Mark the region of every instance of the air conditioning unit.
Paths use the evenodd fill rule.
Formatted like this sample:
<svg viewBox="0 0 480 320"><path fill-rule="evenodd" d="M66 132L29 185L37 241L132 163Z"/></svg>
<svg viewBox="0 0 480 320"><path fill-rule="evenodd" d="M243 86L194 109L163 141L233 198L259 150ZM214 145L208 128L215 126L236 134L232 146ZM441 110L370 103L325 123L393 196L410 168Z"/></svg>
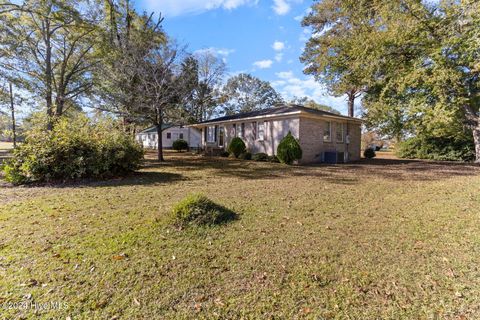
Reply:
<svg viewBox="0 0 480 320"><path fill-rule="evenodd" d="M344 163L345 161L345 153L343 152L330 151L328 152L324 152L323 158L323 162L331 164Z"/></svg>

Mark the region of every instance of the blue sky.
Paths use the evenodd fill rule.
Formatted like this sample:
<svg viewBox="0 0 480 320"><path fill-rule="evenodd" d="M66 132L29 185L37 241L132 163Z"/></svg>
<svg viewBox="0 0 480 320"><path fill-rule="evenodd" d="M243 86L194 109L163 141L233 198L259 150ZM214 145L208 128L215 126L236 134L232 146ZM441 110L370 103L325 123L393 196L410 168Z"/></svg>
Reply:
<svg viewBox="0 0 480 320"><path fill-rule="evenodd" d="M313 2L309 0L136 0L136 5L138 10L161 12L164 17L164 28L168 34L183 43L188 45L188 51L193 52L200 50L210 50L226 61L228 68L228 72L232 75L242 72L246 72L265 80L270 81L276 90L288 99L294 96L307 96L312 98L316 101L333 107L345 114L346 110L346 102L344 98L336 98L327 95L322 85L314 81L313 77L305 76L302 71L304 66L299 59L306 41L310 35L309 30L301 27L301 20Z"/></svg>

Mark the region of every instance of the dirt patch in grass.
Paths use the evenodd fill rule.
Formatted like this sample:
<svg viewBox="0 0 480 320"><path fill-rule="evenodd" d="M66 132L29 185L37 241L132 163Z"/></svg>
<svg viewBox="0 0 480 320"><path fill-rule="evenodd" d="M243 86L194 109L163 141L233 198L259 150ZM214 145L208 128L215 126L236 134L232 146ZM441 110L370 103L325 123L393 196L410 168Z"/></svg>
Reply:
<svg viewBox="0 0 480 320"><path fill-rule="evenodd" d="M306 318L400 319L411 318L472 319L480 317L480 274L478 270L480 234L478 211L480 204L480 168L472 165L388 159L376 159L346 165L286 166L279 164L195 156L188 153L167 153L167 163L158 163L149 155L144 168L136 175L116 180L24 188L0 187L0 302L64 303L61 308L45 310L2 310L2 316L9 318L135 318ZM176 231L168 223L168 216L174 204L190 192L201 192L216 202L224 204L241 215L241 219L221 228Z"/></svg>

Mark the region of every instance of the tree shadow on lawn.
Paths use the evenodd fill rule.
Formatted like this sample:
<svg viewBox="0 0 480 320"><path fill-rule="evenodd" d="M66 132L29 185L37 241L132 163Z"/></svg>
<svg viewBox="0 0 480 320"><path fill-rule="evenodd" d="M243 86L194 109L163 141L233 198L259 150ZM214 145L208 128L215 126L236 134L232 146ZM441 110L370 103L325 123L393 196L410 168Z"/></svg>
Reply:
<svg viewBox="0 0 480 320"><path fill-rule="evenodd" d="M313 178L333 183L349 185L355 184L362 180L370 178L385 178L390 180L411 181L429 181L440 180L458 176L469 176L480 175L480 167L476 164L452 162L441 162L418 160L392 159L365 159L347 164L330 165L326 164L317 164L298 166L289 166L281 164L240 160L217 157L189 156L173 156L167 158L166 162L162 163L146 158L145 163L145 168L169 168L176 169L182 172L208 170L211 176L232 177L247 179L273 179L295 177Z"/></svg>
<svg viewBox="0 0 480 320"><path fill-rule="evenodd" d="M73 188L96 187L134 186L151 185L163 185L178 181L186 180L181 174L165 172L137 171L124 177L101 179L94 179L92 178L66 181L38 182L28 184L21 186L24 188L36 188L40 187L53 188ZM0 187L5 188L18 188L18 186L13 185L4 181L0 175Z"/></svg>
<svg viewBox="0 0 480 320"><path fill-rule="evenodd" d="M367 175L373 177L379 177L396 180L431 181L446 179L459 176L476 176L480 175L480 166L472 163L431 161L425 160L395 159L363 159L361 160L340 166L346 169Z"/></svg>

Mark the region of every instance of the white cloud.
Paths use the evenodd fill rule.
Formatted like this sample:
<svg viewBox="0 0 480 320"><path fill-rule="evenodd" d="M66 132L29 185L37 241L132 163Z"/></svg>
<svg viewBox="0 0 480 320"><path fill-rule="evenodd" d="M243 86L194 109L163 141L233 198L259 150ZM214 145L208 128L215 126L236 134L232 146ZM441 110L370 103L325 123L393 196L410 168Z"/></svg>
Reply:
<svg viewBox="0 0 480 320"><path fill-rule="evenodd" d="M207 53L207 52L213 55L213 56L222 58L223 61L226 62L227 58L230 54L234 53L236 51L233 49L224 48L208 47L210 48L205 48L197 50L193 52L194 55L198 54Z"/></svg>
<svg viewBox="0 0 480 320"><path fill-rule="evenodd" d="M307 76L302 78L296 77L292 71L283 71L275 74L278 79L271 82L272 86L288 100L289 100L295 97L307 97L316 101L317 102L330 106L345 113L346 109L345 97L333 97L329 95L325 87L319 83L311 76Z"/></svg>
<svg viewBox="0 0 480 320"><path fill-rule="evenodd" d="M283 15L287 14L290 10L291 8L289 3L285 0L273 0L274 4L272 7L275 13L279 15Z"/></svg>
<svg viewBox="0 0 480 320"><path fill-rule="evenodd" d="M185 14L197 14L206 11L221 8L228 10L232 10L244 5L256 5L259 0L159 0L145 0L145 9L154 11L161 12L167 16L177 16Z"/></svg>
<svg viewBox="0 0 480 320"><path fill-rule="evenodd" d="M275 41L272 46L272 48L276 51L281 51L285 48L285 44L283 42L279 41Z"/></svg>
<svg viewBox="0 0 480 320"><path fill-rule="evenodd" d="M261 60L253 63L254 66L259 68L262 69L267 69L271 67L273 63L273 61L271 60Z"/></svg>
<svg viewBox="0 0 480 320"><path fill-rule="evenodd" d="M283 58L283 53L278 53L276 54L275 55L275 59L277 62L281 62Z"/></svg>
<svg viewBox="0 0 480 320"><path fill-rule="evenodd" d="M284 72L279 72L275 74L278 78L283 79L290 79L294 78L293 72L291 71L282 71Z"/></svg>

